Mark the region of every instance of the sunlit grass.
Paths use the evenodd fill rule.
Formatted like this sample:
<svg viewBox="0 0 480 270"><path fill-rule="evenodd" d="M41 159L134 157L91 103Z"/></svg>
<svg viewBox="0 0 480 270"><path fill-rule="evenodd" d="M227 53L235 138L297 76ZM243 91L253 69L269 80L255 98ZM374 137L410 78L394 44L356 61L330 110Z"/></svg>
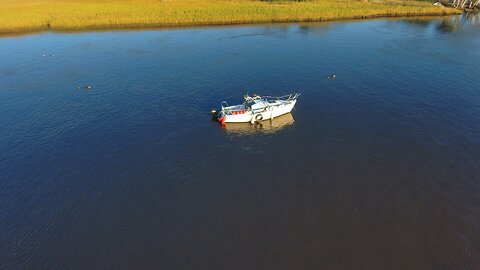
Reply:
<svg viewBox="0 0 480 270"><path fill-rule="evenodd" d="M127 26L166 25L188 25L227 24L257 22L318 21L326 20L383 16L423 15L455 14L460 11L435 6L430 2L411 0L343 0L335 1L329 0L281 1L239 0L73 0L0 0L0 32L9 32L44 29L79 29Z"/></svg>

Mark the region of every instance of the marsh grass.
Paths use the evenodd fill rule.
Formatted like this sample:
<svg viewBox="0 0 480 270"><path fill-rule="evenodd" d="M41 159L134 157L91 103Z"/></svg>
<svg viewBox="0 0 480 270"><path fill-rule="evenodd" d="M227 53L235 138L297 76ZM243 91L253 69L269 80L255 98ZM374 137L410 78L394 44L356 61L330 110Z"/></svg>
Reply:
<svg viewBox="0 0 480 270"><path fill-rule="evenodd" d="M194 25L225 24L235 24L259 22L321 21L348 18L363 18L388 16L439 15L454 14L460 11L436 6L429 2L413 0L292 0L24 0L20 1L0 0L0 32L12 32L48 29L61 30L68 30L115 27Z"/></svg>

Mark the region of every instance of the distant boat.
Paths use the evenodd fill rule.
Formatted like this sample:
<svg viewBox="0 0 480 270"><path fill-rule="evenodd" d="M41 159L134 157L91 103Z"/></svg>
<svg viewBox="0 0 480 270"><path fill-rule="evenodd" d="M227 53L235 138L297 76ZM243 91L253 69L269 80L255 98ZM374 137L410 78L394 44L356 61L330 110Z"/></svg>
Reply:
<svg viewBox="0 0 480 270"><path fill-rule="evenodd" d="M253 124L264 120L268 120L290 112L295 106L299 93L295 93L279 97L265 96L254 95L250 96L248 95L244 96L244 103L239 105L229 106L225 101L221 103L221 110L212 110L212 116L214 120L216 120L222 124L229 123L249 123Z"/></svg>

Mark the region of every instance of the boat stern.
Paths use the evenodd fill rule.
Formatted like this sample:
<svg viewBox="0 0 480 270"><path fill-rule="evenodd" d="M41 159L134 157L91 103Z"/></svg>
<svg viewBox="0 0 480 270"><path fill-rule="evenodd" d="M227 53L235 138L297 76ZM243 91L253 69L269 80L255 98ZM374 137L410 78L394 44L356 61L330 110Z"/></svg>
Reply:
<svg viewBox="0 0 480 270"><path fill-rule="evenodd" d="M212 120L213 120L217 121L223 125L224 125L226 120L226 116L223 110L219 110L213 109L211 110Z"/></svg>

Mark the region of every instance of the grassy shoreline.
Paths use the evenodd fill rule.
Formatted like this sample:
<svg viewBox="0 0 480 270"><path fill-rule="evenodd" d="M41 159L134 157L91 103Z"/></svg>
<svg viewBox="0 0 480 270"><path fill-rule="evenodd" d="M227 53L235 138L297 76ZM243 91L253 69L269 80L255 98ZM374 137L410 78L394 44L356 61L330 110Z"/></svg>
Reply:
<svg viewBox="0 0 480 270"><path fill-rule="evenodd" d="M275 1L271 2L252 0L80 0L24 0L17 3L10 0L0 0L0 33L4 34L48 30L56 30L61 31L118 28L134 28L188 26L244 24L255 23L290 22L314 22L347 19L357 19L387 17L427 16L459 14L459 10L435 6L429 2L414 0L336 0Z"/></svg>

